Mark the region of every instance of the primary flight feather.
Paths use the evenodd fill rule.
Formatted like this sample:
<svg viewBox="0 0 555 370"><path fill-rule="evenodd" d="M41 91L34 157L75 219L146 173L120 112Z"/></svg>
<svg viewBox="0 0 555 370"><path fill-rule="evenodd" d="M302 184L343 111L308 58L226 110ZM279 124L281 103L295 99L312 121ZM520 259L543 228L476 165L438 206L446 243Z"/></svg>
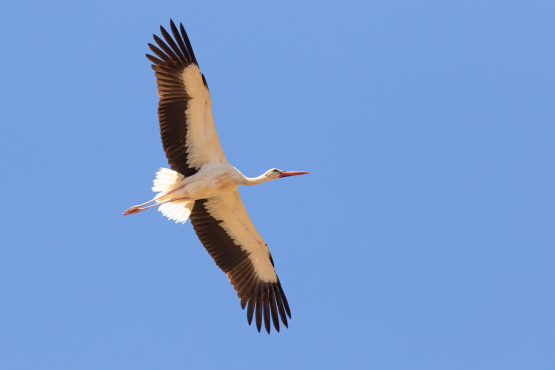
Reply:
<svg viewBox="0 0 555 370"><path fill-rule="evenodd" d="M163 40L154 34L154 40L158 46L148 44L155 56L147 54L155 73L159 98L158 112L162 144L171 169L159 169L152 190L158 193L153 200L130 208L123 215L129 215L157 206L162 213L170 219L183 223L190 219L196 234L215 262L226 274L237 293L243 310L246 306L249 326L255 316L257 329L261 330L262 320L269 334L271 323L279 333L279 318L287 328L287 316L291 318L290 308L274 268L274 263L268 247L252 223L241 200L238 190L239 185L251 186L280 178L309 173L294 171L282 171L274 168L255 178L248 178L227 162L219 141L212 116L210 95L205 77L200 70L188 37L181 23L179 28L170 20L171 35L164 28L160 27Z"/></svg>

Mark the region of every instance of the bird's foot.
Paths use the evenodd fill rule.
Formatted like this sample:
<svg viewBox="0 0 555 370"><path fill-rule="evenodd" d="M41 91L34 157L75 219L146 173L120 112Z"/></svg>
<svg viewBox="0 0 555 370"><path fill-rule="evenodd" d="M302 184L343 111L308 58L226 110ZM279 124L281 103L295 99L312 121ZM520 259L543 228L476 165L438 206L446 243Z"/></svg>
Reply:
<svg viewBox="0 0 555 370"><path fill-rule="evenodd" d="M141 206L134 206L126 210L123 214L124 216L136 213L143 211L144 210L139 207Z"/></svg>

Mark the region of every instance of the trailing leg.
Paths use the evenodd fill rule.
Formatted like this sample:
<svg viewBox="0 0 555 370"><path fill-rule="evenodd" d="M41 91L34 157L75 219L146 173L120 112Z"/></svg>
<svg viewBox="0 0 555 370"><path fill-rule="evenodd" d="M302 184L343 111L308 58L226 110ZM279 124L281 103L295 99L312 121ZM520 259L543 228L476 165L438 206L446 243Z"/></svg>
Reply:
<svg viewBox="0 0 555 370"><path fill-rule="evenodd" d="M148 202L138 205L131 207L125 211L123 215L125 216L130 214L139 213L144 210L164 204L173 202L176 201L187 200L190 198L173 198L147 207L141 208L141 207L152 202L156 201L158 200L154 199Z"/></svg>

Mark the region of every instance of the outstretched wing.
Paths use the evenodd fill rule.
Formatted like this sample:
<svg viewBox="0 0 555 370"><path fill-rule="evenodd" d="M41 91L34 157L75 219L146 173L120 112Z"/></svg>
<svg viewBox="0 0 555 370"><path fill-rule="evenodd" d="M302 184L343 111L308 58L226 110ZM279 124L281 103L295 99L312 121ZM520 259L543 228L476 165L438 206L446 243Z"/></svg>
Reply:
<svg viewBox="0 0 555 370"><path fill-rule="evenodd" d="M153 34L154 40L159 47L149 44L150 49L157 57L147 54L147 58L154 63L152 67L155 73L159 98L158 114L163 147L171 169L180 173L186 177L195 174L206 162L222 163L226 162L215 128L212 113L210 95L206 81L200 71L188 37L182 24L180 24L181 35L172 20L169 25L174 38L162 27L160 27L162 35L166 42Z"/></svg>
<svg viewBox="0 0 555 370"><path fill-rule="evenodd" d="M192 224L197 235L204 246L220 268L225 272L241 300L241 307L244 309L248 302L247 315L248 323L251 324L254 312L256 312L256 323L258 331L260 331L263 316L266 330L270 334L270 315L275 329L279 332L279 315L283 323L287 328L287 320L286 313L291 318L289 306L279 280L274 269L274 264L268 248L252 223L244 207L238 191L236 190L223 195L201 200L197 200L190 216Z"/></svg>

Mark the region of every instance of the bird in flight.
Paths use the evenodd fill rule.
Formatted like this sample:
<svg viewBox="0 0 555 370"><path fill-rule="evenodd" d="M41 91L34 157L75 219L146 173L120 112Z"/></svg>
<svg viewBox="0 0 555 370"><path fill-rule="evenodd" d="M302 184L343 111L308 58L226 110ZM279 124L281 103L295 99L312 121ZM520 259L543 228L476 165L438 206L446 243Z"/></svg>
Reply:
<svg viewBox="0 0 555 370"><path fill-rule="evenodd" d="M158 111L160 131L164 151L171 169L161 168L154 181L153 191L158 193L151 201L129 208L123 215L133 214L157 206L162 213L170 219L183 223L189 218L198 237L219 268L226 274L240 299L242 309L247 308L247 318L250 325L255 315L257 328L260 333L263 318L266 331L270 334L270 316L274 327L279 333L279 319L288 328L287 317L291 318L290 308L276 272L270 251L249 218L238 192L238 185L251 186L281 178L309 173L297 171L284 171L274 168L255 178L246 177L226 160L219 141L212 116L210 95L205 77L201 72L190 42L182 23L178 29L171 19L170 28L173 38L164 28L159 27L164 40L153 34L156 45L148 44L155 56L147 54L155 74L159 98Z"/></svg>

